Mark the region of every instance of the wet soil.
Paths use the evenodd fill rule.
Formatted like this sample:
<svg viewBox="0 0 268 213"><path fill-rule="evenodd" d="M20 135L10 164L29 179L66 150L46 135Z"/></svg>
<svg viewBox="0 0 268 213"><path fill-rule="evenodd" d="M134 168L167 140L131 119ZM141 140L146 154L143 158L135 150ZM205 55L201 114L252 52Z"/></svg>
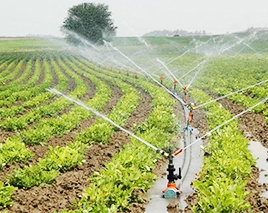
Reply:
<svg viewBox="0 0 268 213"><path fill-rule="evenodd" d="M92 173L106 167L105 163L109 162L115 153L118 153L123 145L129 142L129 136L125 133L121 131L115 132L108 145L94 144L92 145L85 155L86 163L71 171L66 172L57 177L55 183L51 185L46 184L46 185L38 187L34 187L28 190L20 189L15 192L13 205L6 209L10 212L15 212L19 213L28 212L51 212L68 208L82 193L84 188L87 188L89 184L88 178ZM151 98L148 94L141 91L141 100L139 105L129 118L125 127L126 129L133 130L133 124L142 122L151 112ZM107 110L111 110L111 105L105 109Z"/></svg>

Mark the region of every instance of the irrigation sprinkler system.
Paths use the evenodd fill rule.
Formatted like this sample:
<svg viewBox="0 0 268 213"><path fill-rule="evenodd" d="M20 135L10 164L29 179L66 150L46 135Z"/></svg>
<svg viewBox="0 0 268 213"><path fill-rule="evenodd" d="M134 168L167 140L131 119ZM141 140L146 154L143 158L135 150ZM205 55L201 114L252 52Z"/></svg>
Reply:
<svg viewBox="0 0 268 213"><path fill-rule="evenodd" d="M243 111L236 115L231 118L232 119L227 120L221 124L217 126L211 130L209 131L199 138L184 148L183 147L182 151L186 149L187 149L206 137L211 135L211 133L217 130L223 126L227 124L240 116L253 109L261 104L262 104L268 101L268 97L266 97L266 98L262 100L256 104Z"/></svg>
<svg viewBox="0 0 268 213"><path fill-rule="evenodd" d="M47 91L61 96L67 100L72 102L94 113L95 115L100 117L107 121L111 124L118 128L147 146L151 148L157 152L168 158L168 165L167 169L168 173L167 175L168 183L166 188L162 192L162 196L165 198L174 198L179 196L181 192L180 188L176 184L176 180L182 179L181 168L179 168L179 173L177 174L174 173L176 169L174 168L173 158L177 156L181 153L187 149L191 147L199 141L208 136L212 133L233 120L238 117L251 110L261 104L267 102L268 98L264 99L258 103L251 107L245 110L211 130L193 142L183 148L173 148L175 147L163 148L161 149L144 140L128 130L122 127L110 119L93 108L87 106L80 100L76 100L72 98L53 88L49 88ZM189 109L189 114L187 122L187 127L189 126L192 121L192 113L195 107L192 103L184 106ZM189 129L185 129L188 133L189 130L191 132Z"/></svg>
<svg viewBox="0 0 268 213"><path fill-rule="evenodd" d="M57 95L61 96L67 100L72 102L82 107L87 110L91 111L92 112L97 116L101 117L102 118L119 129L141 142L147 146L153 149L158 153L162 154L163 156L168 157L169 161L168 167L167 172L168 170L168 175L167 177L169 182L168 183L167 187L163 192L163 197L167 198L176 197L178 196L180 192L176 185L175 180L180 179L181 179L181 172L178 173L180 174L174 174L175 168L173 162L173 157L181 153L182 149L176 150L175 152L171 149L161 149L156 147L150 143L139 137L134 134L128 130L122 127L110 119L93 108L87 106L80 100L76 100L72 98L53 88L46 89L46 90ZM178 170L181 171L181 169Z"/></svg>
<svg viewBox="0 0 268 213"><path fill-rule="evenodd" d="M80 100L76 100L64 94L56 89L52 88L48 88L50 89L45 89L50 92L58 95L61 96L67 100L72 102L80 106L89 111L93 112L95 115L100 117L107 121L119 129L125 132L139 141L143 143L149 147L160 153L165 156L168 156L166 152L163 150L159 149L153 145L141 138L137 136L131 132L124 128L119 125L110 119L93 108L86 106L87 105Z"/></svg>
<svg viewBox="0 0 268 213"><path fill-rule="evenodd" d="M110 43L105 41L104 42L109 51L113 49L126 59L140 71L134 71L134 77L138 79L138 74L144 75L147 79L149 78L180 102L184 110L186 119L186 127L180 132L185 134L184 140L185 142L186 132L188 136L193 134L193 129L191 126L193 119L193 110L207 105L211 103L251 88L268 82L268 79L263 81L228 94L205 103L195 106L193 103L187 104L187 95L189 89L207 61L208 60L204 59L183 75L178 78L170 71L167 65L185 55L189 50L185 51L184 53L167 63L167 64L157 58L156 59L165 69L168 72L166 76L159 76L153 73L147 72L117 48ZM49 92L52 92L65 98L81 106L87 110L91 111L97 116L101 117L119 129L125 132L147 146L153 149L157 152L168 158L167 176L168 182L167 186L162 192L162 196L165 198L175 198L179 196L181 192L180 186L176 184L176 180L182 180L181 185L184 178L182 178L182 170L180 167L177 175L175 172L176 170L172 159L188 149L190 150L192 146L204 138L211 135L212 133L233 120L263 103L267 102L268 97L262 100L253 106L238 114L209 131L202 136L192 142L188 140L189 145L185 143L183 148L172 147L166 148L159 148L146 141L120 126L94 109L87 106L80 100L75 100L54 89L48 89ZM240 39L234 44L219 50L220 53L223 53L237 45L241 44L253 50L249 45L245 43L245 39ZM197 70L187 85L184 85L179 81L195 70ZM163 81L165 77L166 77L173 81L173 92L163 85ZM177 85L178 83L183 90L184 94L183 98L178 97L177 92ZM112 57L113 62L121 67L127 67L126 65L120 64ZM130 71L126 69L127 75L130 76ZM154 77L161 79L158 82ZM110 57L104 60L101 64L107 59L112 58ZM215 42L214 37L212 42ZM188 168L185 175L187 174Z"/></svg>
<svg viewBox="0 0 268 213"><path fill-rule="evenodd" d="M155 59L168 71L168 76L162 76L158 76L152 73L146 71L138 65L126 55L118 49L108 42L105 42L106 46L112 48L116 51L133 65L141 72L135 71L134 73L134 77L137 78L137 74L143 74L147 79L149 78L153 80L154 82L160 86L181 103L185 113L186 121L186 127L180 132L184 134L184 141L185 143L183 148L172 147L159 149L143 139L138 137L134 134L125 129L106 117L95 110L86 106L85 104L80 101L76 101L66 96L60 92L54 89L48 90L62 96L67 99L79 105L101 117L115 126L128 134L152 149L168 158L167 176L168 182L167 186L162 192L162 196L165 198L174 198L179 196L181 192L180 188L185 177L182 178L182 170L180 167L178 170L178 174L174 174L176 170L172 159L188 149L191 150L191 147L199 142L204 138L228 123L252 109L261 104L267 101L267 98L261 101L253 106L242 112L206 133L201 137L191 142L191 140L187 140L188 145L186 142L186 132L188 136L193 134L193 129L191 126L193 119L193 110L229 96L253 87L258 86L268 81L268 79L258 83L239 90L197 106L195 107L193 103L187 104L187 98L188 91L192 84L195 79L200 72L207 61L208 60L204 59L183 75L178 79L176 77L169 69L166 64L159 59ZM173 91L170 91L168 88L164 86L163 81L165 77L168 77L169 79L173 78ZM197 70L187 85L184 85L179 81L195 70ZM183 90L184 94L184 98L182 100L177 94L177 85L178 83ZM184 175L186 176L190 165L190 161L188 166L183 164L182 166L188 167ZM174 59L180 58L189 51L186 51L185 53ZM176 185L176 180L181 180L180 184ZM160 80L158 81L152 76L158 77ZM129 72L127 69L127 74L129 77ZM238 40L238 44L242 43ZM112 58L114 62L116 62L114 58Z"/></svg>

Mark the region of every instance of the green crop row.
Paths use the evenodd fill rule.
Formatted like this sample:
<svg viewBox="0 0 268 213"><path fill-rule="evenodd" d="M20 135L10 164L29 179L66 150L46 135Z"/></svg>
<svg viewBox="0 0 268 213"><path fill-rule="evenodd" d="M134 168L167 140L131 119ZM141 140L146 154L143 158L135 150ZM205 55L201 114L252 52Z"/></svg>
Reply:
<svg viewBox="0 0 268 213"><path fill-rule="evenodd" d="M1 180L0 183L0 211L3 207L4 208L12 204L12 193L18 188L11 186L5 186L3 182Z"/></svg>
<svg viewBox="0 0 268 213"><path fill-rule="evenodd" d="M85 141L76 139L75 143L71 143L65 147L56 147L54 148L50 147L50 150L43 159L39 159L38 165L35 166L25 167L22 169L17 169L13 172L12 176L9 177L8 182L12 185L20 187L29 188L33 186L38 185L45 183L51 183L51 181L55 179L58 174L56 171L62 171L69 170L78 165L82 162L85 149L90 146L84 144ZM123 112L122 103L126 103L130 104L127 99L131 100L133 105L133 101L138 100L130 91L133 88L125 88L121 85L122 90L128 95L122 97L121 100L114 109L120 108ZM104 128L100 128L99 125L97 129L111 136L112 132L106 132ZM117 85L120 85L120 83L113 82ZM121 118L124 120L124 117ZM82 135L83 133L78 134Z"/></svg>
<svg viewBox="0 0 268 213"><path fill-rule="evenodd" d="M54 95L48 92L43 92L32 98L31 99L23 103L22 106L25 108L37 107L40 104L51 99ZM54 69L57 76L61 76L61 72L56 72L57 68L52 68L52 61L50 65L50 62L49 64L46 58L43 60L44 78L43 82L45 83L48 88L52 83L53 77L54 77L51 72L52 69ZM64 88L67 86L68 82L67 78L64 76L62 76L63 80L64 78L66 79L65 83L61 84L58 84L58 86L60 86Z"/></svg>
<svg viewBox="0 0 268 213"><path fill-rule="evenodd" d="M75 143L71 143L65 147L56 147L54 148L50 147L50 150L43 159L39 159L38 165L34 166L25 167L22 169L16 169L13 173L8 179L8 182L13 185L20 187L29 188L33 186L38 185L45 183L51 183L51 181L55 179L58 174L56 171L63 171L71 169L78 165L82 162L84 150L89 147L86 145L82 145L87 141L81 140L81 136L79 141L76 139ZM135 107L129 107L139 100L138 96L135 98L132 87L128 86L125 83L117 81L113 81L113 83L121 87L122 90L125 94L118 103L114 109L111 114L115 114L118 110L123 111L127 108L130 108L132 112ZM97 129L111 136L112 131L106 133L105 129L98 126ZM120 123L125 120L125 115L121 115ZM72 64L69 64L70 67L75 68ZM78 135L83 135L83 132ZM110 79L111 82L114 79ZM106 92L102 94L107 94ZM98 106L100 106L98 101Z"/></svg>
<svg viewBox="0 0 268 213"><path fill-rule="evenodd" d="M129 116L136 108L138 104L140 97L136 89L120 80L98 73L94 74L98 76L111 82L115 85L119 87L122 91L124 95L118 100L117 104L109 114L107 117L119 125L123 125L126 121ZM89 142L94 142L108 143L113 133L116 129L113 125L102 119L97 120L91 127L83 131L77 138L78 141ZM76 64L87 71L89 69L76 61L72 64ZM72 62L70 65L71 66Z"/></svg>
<svg viewBox="0 0 268 213"><path fill-rule="evenodd" d="M23 143L21 138L17 136L13 137L11 137L6 140L5 143L1 143L0 146L0 169L6 165L7 164L11 164L15 162L24 162L30 159L33 155L33 153L32 152L27 150L24 143Z"/></svg>
<svg viewBox="0 0 268 213"><path fill-rule="evenodd" d="M41 92L43 93L36 95L38 96L33 97L29 100L25 102L20 106L15 106L3 108L0 108L0 118L4 118L13 117L16 115L21 114L25 111L26 108L35 107L39 104L50 99L50 98L54 96L50 93L45 93ZM45 73L44 81L43 82L47 85L43 85L46 87L50 85L51 85L52 79L52 75L48 72L50 69L50 68L46 60L44 60L44 69L46 70ZM34 74L30 81L27 82L27 87L31 86L32 87L36 81L40 76L40 72L36 71L40 69L40 63L37 63L35 69ZM18 86L9 85L16 88ZM39 61L39 57L37 60Z"/></svg>
<svg viewBox="0 0 268 213"><path fill-rule="evenodd" d="M256 58L248 59L244 57L239 56L231 59L228 57L221 57L210 59L200 77L195 85L204 90L207 90L214 94L218 96L226 95L230 93L255 84L262 81L267 80L268 65L268 61L263 59ZM233 101L233 102L241 104L247 108L255 103L257 103L262 99L267 98L268 84L266 81L266 83L250 88L246 90L241 93L230 96L227 98ZM268 108L268 104L263 104L253 109L254 112L258 113L262 113L266 115Z"/></svg>
<svg viewBox="0 0 268 213"><path fill-rule="evenodd" d="M42 95L45 93L42 93L38 95L25 102L20 106L15 106L3 108L0 109L0 118L6 118L10 120L13 117L18 114L22 114L25 110L25 108L29 108L31 106L35 106L42 101L44 101L48 99L49 97ZM29 82L26 83L30 84L26 87L30 88L33 88L34 82L38 79L41 72L40 69L40 63L38 59L35 68L35 72L32 78ZM42 83L43 87L44 88L45 88L51 84L52 80L52 75L47 72L44 78L44 83ZM44 63L45 68L49 68L47 67L47 63L45 60ZM3 127L5 126L5 122L4 122L0 125ZM9 130L13 130L12 126ZM16 88L16 85L12 86ZM45 69L48 70L50 69Z"/></svg>
<svg viewBox="0 0 268 213"><path fill-rule="evenodd" d="M0 102L0 107L7 106L15 102L15 99L13 95L12 97L13 91L13 90L8 89L3 91L0 94L1 99ZM25 60L26 59L19 61L15 69L14 68L14 72L19 72L21 69ZM2 86L1 89L5 89L5 86ZM3 85L5 85L5 83L0 83ZM9 64L8 69L10 66Z"/></svg>
<svg viewBox="0 0 268 213"><path fill-rule="evenodd" d="M71 143L64 147L55 146L57 147L49 147L49 151L46 153L45 158L39 159L37 165L26 166L23 168L16 168L11 175L8 176L7 182L11 185L23 188L30 188L34 186L38 186L46 183L48 184L53 183L55 179L59 174L60 171L66 171L71 169L81 164L82 164L83 157L85 149L88 148L86 145L79 143Z"/></svg>
<svg viewBox="0 0 268 213"><path fill-rule="evenodd" d="M41 73L39 62L37 59L35 62L35 73L29 81L24 85L21 82L20 85L19 83L19 87L15 80L14 84L13 82L1 93L2 97L5 97L5 99L1 104L1 106L8 106L15 103L19 100L25 101L35 96L44 90L44 89L47 85L46 84L42 84L37 86L34 86L37 81L38 80ZM24 71L23 70L23 74L19 80L23 80L26 75L26 77L29 75L33 68L32 69L33 63L33 58L31 58L28 62ZM23 85L24 86L20 86L21 85Z"/></svg>
<svg viewBox="0 0 268 213"><path fill-rule="evenodd" d="M250 209L250 204L245 200L248 194L245 190L246 183L251 174L251 166L255 163L252 156L247 148L248 142L238 130L238 121L234 120L212 133L209 143L205 149L209 156L204 161L202 171L200 172L198 180L194 181L193 185L197 192L198 198L197 205L191 209L195 212L244 212ZM218 103L212 103L203 108L207 111L207 116L209 127L211 130L233 116ZM191 95L199 104L210 100L212 99L203 92L199 90L192 90Z"/></svg>
<svg viewBox="0 0 268 213"><path fill-rule="evenodd" d="M89 146L77 141L73 143L69 143L66 147L61 147L57 146L53 148L52 147L48 148L51 149L46 153L45 158L38 160L38 164L33 166L27 166L21 169L15 169L13 173L8 177L8 182L13 185L19 187L28 188L42 184L47 183L52 183L58 175L60 171L64 171L69 170L77 166L82 163L84 152ZM40 133L44 132L43 136L47 134L53 135L57 135L63 134L67 127L70 129L75 128L72 126L78 124L80 120L93 115L89 112L80 107L75 107L68 115L66 114L56 120L55 119L51 120L51 125L54 124L56 128L52 129L50 128L47 133L45 128L40 128ZM101 109L105 106L111 95L111 89L104 83L102 81L91 75L86 75L96 86L96 93L94 97L90 100L86 102L89 106L94 107ZM41 139L39 137L39 141L43 141ZM66 126L66 122L69 122ZM71 126L67 126L69 124Z"/></svg>
<svg viewBox="0 0 268 213"><path fill-rule="evenodd" d="M24 137L26 130L24 133L23 131L20 135L9 138L3 143L3 147L8 146L9 143L7 142L10 142L13 148L11 149L6 149L2 148L3 152L1 156L0 158L2 160L2 164L1 165L9 164L14 162L13 158L15 158L17 162L18 161L23 161L29 159L29 156L33 156L32 155L30 151L26 150L24 143L22 143L24 148L23 152L22 150L21 152L19 148L16 152L17 141L21 142L25 142L26 138ZM56 70L57 67L54 62L54 64L52 64L56 72L60 74L59 77L62 77L62 80L59 82L63 83L65 89L67 83L67 79L66 82L63 77L65 77L60 71L59 69ZM44 130L40 129L39 131L37 128L38 133L42 136L42 131L44 131L44 134L49 135L51 135L49 131L47 132L46 133L44 128ZM31 137L34 138L36 132L32 130L35 130L33 129L28 130L33 132ZM41 143L43 141L37 138L36 139L37 143ZM104 91L108 94L110 93L108 91ZM48 122L46 119L43 123ZM59 104L64 104L61 102L59 102ZM4 154L6 156L2 157ZM28 135L30 135L29 133L28 131Z"/></svg>
<svg viewBox="0 0 268 213"><path fill-rule="evenodd" d="M27 113L19 117L8 117L5 121L0 124L1 128L3 128L9 131L20 130L27 128L29 124L39 121L41 118L46 117L50 117L54 115L59 111L65 108L71 104L67 101L62 99L60 99L48 105L46 105L35 108ZM45 82L44 84L40 85L39 86L40 89L41 87L44 92L46 88L48 88L51 82L51 78L50 77L50 82ZM65 84L61 85L62 88L62 85L65 89L67 85L67 80L62 82ZM28 106L33 104L33 103L28 101ZM36 99L34 99L34 104L35 102L36 104ZM38 97L37 95L35 98ZM33 90L28 90L31 91Z"/></svg>
<svg viewBox="0 0 268 213"><path fill-rule="evenodd" d="M81 199L75 204L76 210L64 211L65 212L125 212L130 206L130 202L142 202L142 199L135 194L135 190L139 190L146 191L157 177L150 172L155 167L155 161L161 157L152 150L136 140L132 138L130 143L124 146L118 154L114 155L112 161L106 164L104 169L90 177L91 182L89 188L85 189ZM153 111L145 121L136 127L136 134L154 145L162 148L167 144L168 144L176 128L176 124L173 113L174 101L160 88L143 81L135 79L139 86L150 93L153 98L163 97L157 102L153 102ZM151 124L159 121L158 114L165 115L165 119L161 120L161 125L155 126ZM99 68L96 72L100 72ZM142 129L138 127L142 125Z"/></svg>
<svg viewBox="0 0 268 213"><path fill-rule="evenodd" d="M81 120L88 116L88 113L83 112L77 106L68 113L60 116L56 118L43 119L40 123L33 128L28 130L24 130L21 134L21 136L26 144L32 145L41 143L48 139L52 136L62 136L66 132L71 130L75 128ZM68 95L80 98L87 92L88 86L81 77L74 72L68 70L68 69L62 61L59 61L60 66L74 78L76 84L76 88ZM57 103L57 110L58 108L62 109L72 104L71 102L62 98ZM48 112L51 111L52 113L55 106L53 102L49 107ZM36 112L38 116L41 116L38 114L42 110L37 110ZM44 108L48 108L45 105Z"/></svg>
<svg viewBox="0 0 268 213"><path fill-rule="evenodd" d="M5 59L4 58L1 60L0 69L0 78L4 77L9 71L5 70L8 69L12 69L7 67L9 66L12 62L14 66L14 64L18 59L19 61L19 58L17 57L9 57ZM14 63L13 62L14 60Z"/></svg>
<svg viewBox="0 0 268 213"><path fill-rule="evenodd" d="M7 66L8 67L5 67L3 72L1 72L0 84L3 85L5 85L8 81L13 79L20 71L20 69L25 61L26 60L25 58L20 61L19 60L17 57L16 59L10 62Z"/></svg>

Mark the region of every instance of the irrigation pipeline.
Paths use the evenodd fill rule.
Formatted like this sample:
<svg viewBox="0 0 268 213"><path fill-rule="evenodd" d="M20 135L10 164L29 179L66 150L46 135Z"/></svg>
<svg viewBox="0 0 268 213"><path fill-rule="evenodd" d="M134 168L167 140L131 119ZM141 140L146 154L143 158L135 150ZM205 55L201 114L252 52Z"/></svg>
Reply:
<svg viewBox="0 0 268 213"><path fill-rule="evenodd" d="M160 153L166 157L170 156L169 155L169 154L162 150L154 146L148 142L122 127L111 120L104 115L92 108L85 105L86 104L79 100L74 100L73 98L69 97L61 92L53 88L48 88L50 89L45 89L50 92L61 96L67 100L72 102L80 106L89 111L93 112L95 115L100 117L107 121L119 129L125 132L134 138L143 143L149 147L153 149L157 152Z"/></svg>
<svg viewBox="0 0 268 213"><path fill-rule="evenodd" d="M182 170L182 174L184 174L181 179L179 184L179 188L181 188L184 181L187 176L188 172L189 171L192 159L192 147L189 147L191 148L187 151L186 149L184 156L183 155L183 160L181 170ZM185 131L184 134L183 140L184 142L184 147L188 147L187 146L192 143L191 142L192 136L188 128L187 130L187 134ZM189 113L187 109L188 108L184 108L185 116L185 122L187 127L187 123L186 119Z"/></svg>
<svg viewBox="0 0 268 213"><path fill-rule="evenodd" d="M178 184L178 188L182 189L181 188L183 185L184 181L187 181L186 178L192 163L193 145L194 145L199 142L204 138L211 135L211 133L217 130L228 123L247 112L251 110L259 105L268 101L268 97L251 107L245 110L219 125L206 133L206 134L192 142L192 138L193 138L188 128L184 135L184 148L181 148L179 149L171 155L174 157L178 155L183 152L184 153L183 157L182 168L181 173L183 173L183 175ZM184 108L185 114L187 114L187 108Z"/></svg>
<svg viewBox="0 0 268 213"><path fill-rule="evenodd" d="M207 105L213 102L215 102L222 99L235 94L246 90L252 88L256 86L258 86L267 82L268 82L268 79L267 79L263 81L249 86L236 91L232 92L228 94L217 98L207 102L199 105L195 107L196 109Z"/></svg>

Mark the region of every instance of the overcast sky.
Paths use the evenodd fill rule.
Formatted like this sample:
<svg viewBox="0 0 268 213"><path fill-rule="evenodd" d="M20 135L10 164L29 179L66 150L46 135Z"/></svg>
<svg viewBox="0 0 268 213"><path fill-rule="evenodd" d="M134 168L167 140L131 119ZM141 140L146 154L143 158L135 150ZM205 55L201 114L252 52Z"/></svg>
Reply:
<svg viewBox="0 0 268 213"><path fill-rule="evenodd" d="M60 27L67 16L68 9L74 5L85 2L104 3L108 5L114 21L114 25L118 27L117 36L141 36L146 33L156 30L175 30L180 29L190 31L197 31L204 30L208 33L215 34L240 31L245 30L250 27L268 27L268 0L102 0L91 0L93 1L81 0L0 0L0 36L23 36L31 34L61 36Z"/></svg>

